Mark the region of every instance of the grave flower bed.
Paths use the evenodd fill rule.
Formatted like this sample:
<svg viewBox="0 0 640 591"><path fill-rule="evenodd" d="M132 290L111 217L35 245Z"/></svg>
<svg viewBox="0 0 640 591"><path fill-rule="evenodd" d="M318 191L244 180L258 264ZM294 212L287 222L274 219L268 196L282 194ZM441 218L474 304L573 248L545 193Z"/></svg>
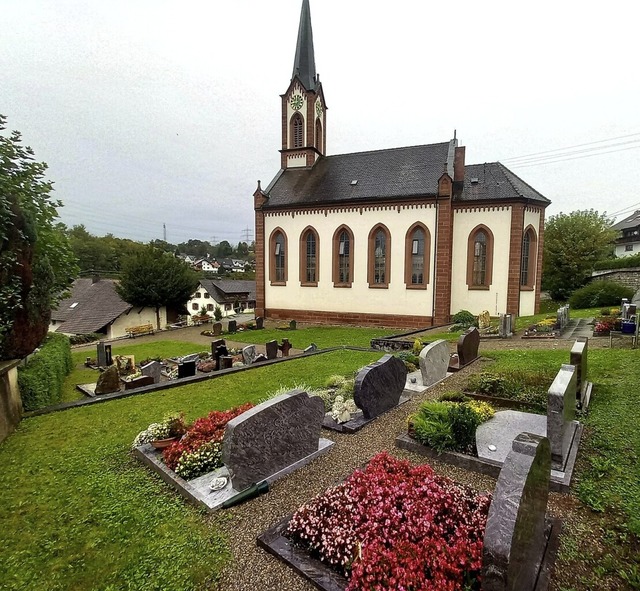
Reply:
<svg viewBox="0 0 640 591"><path fill-rule="evenodd" d="M356 470L344 483L332 488L304 505L293 515L283 535L348 579L346 591L394 589L410 589L414 591L471 591L480 589L480 578L483 538L491 498L436 474L429 465L413 467L406 461L397 460L384 452L375 456L364 470Z"/></svg>
<svg viewBox="0 0 640 591"><path fill-rule="evenodd" d="M557 320L555 316L548 316L548 317L535 324L528 327L524 332L524 337L537 337L535 336L551 337L557 335Z"/></svg>

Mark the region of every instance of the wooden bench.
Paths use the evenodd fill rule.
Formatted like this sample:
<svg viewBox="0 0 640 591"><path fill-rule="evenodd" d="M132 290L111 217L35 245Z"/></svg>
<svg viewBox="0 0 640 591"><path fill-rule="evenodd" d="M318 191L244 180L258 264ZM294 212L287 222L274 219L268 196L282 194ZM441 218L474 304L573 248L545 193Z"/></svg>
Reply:
<svg viewBox="0 0 640 591"><path fill-rule="evenodd" d="M134 338L141 335L148 334L154 334L154 329L152 324L145 324L147 325L142 325L125 328L125 330L129 337Z"/></svg>

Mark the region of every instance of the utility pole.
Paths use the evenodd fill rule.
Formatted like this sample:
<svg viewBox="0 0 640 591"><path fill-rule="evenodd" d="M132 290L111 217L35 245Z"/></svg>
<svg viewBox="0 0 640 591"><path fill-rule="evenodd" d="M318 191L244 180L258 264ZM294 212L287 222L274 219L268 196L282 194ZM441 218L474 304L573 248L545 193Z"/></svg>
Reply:
<svg viewBox="0 0 640 591"><path fill-rule="evenodd" d="M248 227L241 232L242 237L244 238L244 242L249 243L252 232L252 230Z"/></svg>

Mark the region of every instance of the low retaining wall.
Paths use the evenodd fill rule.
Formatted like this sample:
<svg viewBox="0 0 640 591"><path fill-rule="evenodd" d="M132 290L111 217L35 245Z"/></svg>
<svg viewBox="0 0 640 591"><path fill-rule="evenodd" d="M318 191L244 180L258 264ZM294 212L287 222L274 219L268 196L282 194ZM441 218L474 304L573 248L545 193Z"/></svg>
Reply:
<svg viewBox="0 0 640 591"><path fill-rule="evenodd" d="M21 419L23 410L22 403L18 387L18 379L17 368L19 361L15 360L11 361L0 362L0 443L15 430Z"/></svg>
<svg viewBox="0 0 640 591"><path fill-rule="evenodd" d="M629 267L631 268L614 269L598 270L593 272L591 280L596 281L600 280L613 281L635 290L640 290L640 267Z"/></svg>

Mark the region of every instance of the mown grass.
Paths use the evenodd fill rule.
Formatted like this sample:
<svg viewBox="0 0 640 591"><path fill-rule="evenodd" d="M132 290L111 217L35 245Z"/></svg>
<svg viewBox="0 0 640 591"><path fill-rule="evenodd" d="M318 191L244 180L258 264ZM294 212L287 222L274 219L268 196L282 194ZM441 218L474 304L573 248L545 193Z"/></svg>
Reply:
<svg viewBox="0 0 640 591"><path fill-rule="evenodd" d="M214 520L181 500L172 490L134 460L128 451L135 434L170 411L183 410L190 421L214 409L225 409L247 401L256 402L280 386L304 382L317 387L332 373L348 374L380 357L380 353L340 351L287 362L191 385L42 416L25 419L14 434L0 445L0 510L2 559L0 563L0 588L8 590L109 590L134 589L179 591L206 588L228 557L226 544L213 525Z"/></svg>
<svg viewBox="0 0 640 591"><path fill-rule="evenodd" d="M579 510L568 518L562 535L559 559L556 569L556 589L570 590L640 589L640 426L635 409L640 406L640 357L637 351L618 349L594 349L589 352L589 378L594 384L593 397L588 414L580 419L586 426L578 458L578 463L572 487L572 496L578 500ZM547 350L482 352L495 360L489 371L517 373L535 368L543 375L555 374L561 363L568 363L569 351Z"/></svg>
<svg viewBox="0 0 640 591"><path fill-rule="evenodd" d="M534 324L544 319L550 315L555 315L555 313L562 304L555 303L549 311L544 311L538 314L530 316L522 316L516 319L516 329L520 331L525 329ZM601 308L588 308L586 309L570 309L570 318L589 318L599 316Z"/></svg>

